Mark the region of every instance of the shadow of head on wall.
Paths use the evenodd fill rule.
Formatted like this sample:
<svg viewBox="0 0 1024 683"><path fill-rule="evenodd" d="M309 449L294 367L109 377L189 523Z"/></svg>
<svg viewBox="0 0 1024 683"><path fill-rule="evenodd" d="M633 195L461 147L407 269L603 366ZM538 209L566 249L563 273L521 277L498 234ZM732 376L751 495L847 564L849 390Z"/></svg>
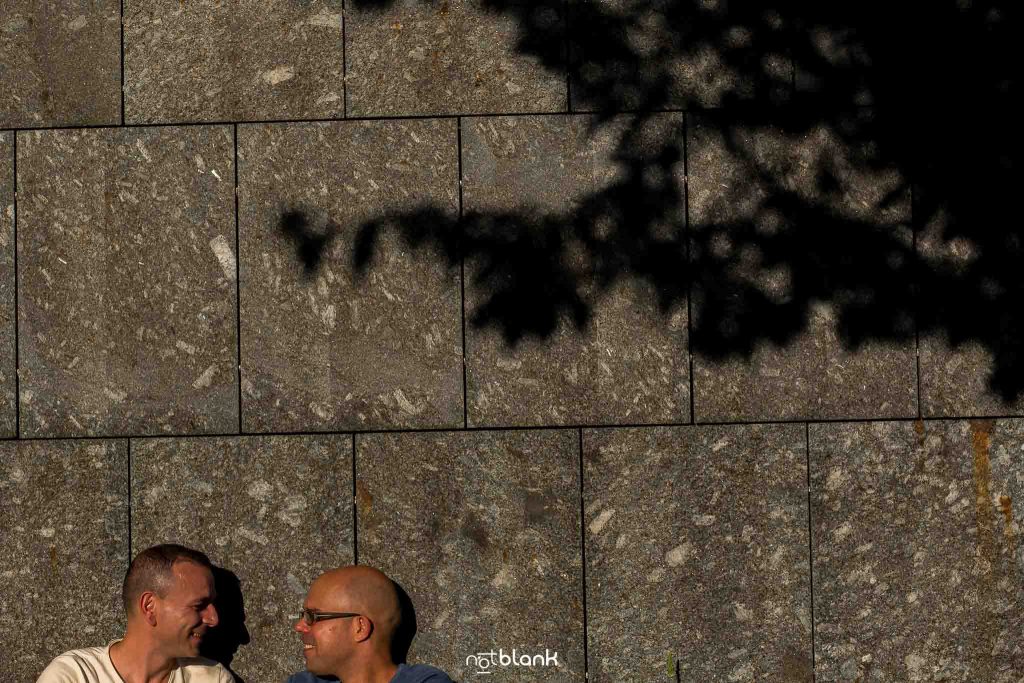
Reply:
<svg viewBox="0 0 1024 683"><path fill-rule="evenodd" d="M246 616L240 580L234 573L224 567L213 567L215 588L217 596L215 603L219 619L218 626L208 632L202 643L201 650L202 656L220 662L229 670L237 683L245 683L244 679L231 668L231 664L239 648L250 643L250 635L246 626Z"/></svg>
<svg viewBox="0 0 1024 683"><path fill-rule="evenodd" d="M408 247L429 250L451 268L466 266L466 287L475 289L470 324L497 329L512 346L528 336L546 339L566 323L585 335L595 306L626 278L643 282L662 314L682 305L691 309L692 349L708 358L749 357L758 344L786 345L806 330L815 310L828 306L840 340L851 350L872 342L912 343L916 334L941 337L953 347L976 343L995 358L989 388L1008 402L1024 391L1024 278L1021 221L1015 217L1015 173L1020 155L1018 80L1012 65L1020 9L994 0L952 0L907 4L875 0L828 3L794 0L735 3L724 0L624 0L568 4L481 0L480 8L513 19L518 26L517 51L555 73L568 73L570 108L588 114L591 133L615 131L607 157L617 170L602 187L582 189L566 209L521 210L484 211L468 205L461 218L431 204L384 213L356 227L351 248L357 273L370 269L383 232L395 232ZM352 0L354 10L391 11L394 0ZM684 124L664 125L666 111L688 111ZM440 21L450 18L448 3L433 2Z"/></svg>

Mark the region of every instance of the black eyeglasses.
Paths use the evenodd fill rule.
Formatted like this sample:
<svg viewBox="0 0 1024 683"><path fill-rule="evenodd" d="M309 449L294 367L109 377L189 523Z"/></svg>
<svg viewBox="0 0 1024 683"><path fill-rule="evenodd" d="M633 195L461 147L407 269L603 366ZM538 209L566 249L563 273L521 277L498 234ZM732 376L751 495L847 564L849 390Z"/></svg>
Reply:
<svg viewBox="0 0 1024 683"><path fill-rule="evenodd" d="M309 626L321 621L333 619L364 616L358 613L338 612L330 612L307 609L303 608L297 618L301 618L304 623Z"/></svg>

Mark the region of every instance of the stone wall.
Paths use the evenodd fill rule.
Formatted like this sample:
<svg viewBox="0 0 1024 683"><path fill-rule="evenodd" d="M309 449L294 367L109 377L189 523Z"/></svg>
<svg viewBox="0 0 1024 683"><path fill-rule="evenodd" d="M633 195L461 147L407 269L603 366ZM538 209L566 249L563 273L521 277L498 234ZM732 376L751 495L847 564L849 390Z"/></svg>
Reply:
<svg viewBox="0 0 1024 683"><path fill-rule="evenodd" d="M909 128L902 85L868 14L825 18L685 2L359 2L12 2L0 21L0 681L30 681L62 650L107 642L121 633L120 584L131 555L158 541L203 548L241 591L222 605L222 657L244 682L281 681L303 664L293 621L311 580L326 568L356 562L381 567L409 592L420 628L409 659L436 664L466 682L483 675L466 657L494 650L558 654L557 666L491 668L496 679L524 681L1024 681L1024 435L1015 296L1022 288L1015 228L966 230L964 216L997 216L985 192L1010 171L968 167L964 159L1004 153L975 139L917 146L964 108ZM969 77L936 64L915 75L968 87ZM950 194L942 154L966 177Z"/></svg>

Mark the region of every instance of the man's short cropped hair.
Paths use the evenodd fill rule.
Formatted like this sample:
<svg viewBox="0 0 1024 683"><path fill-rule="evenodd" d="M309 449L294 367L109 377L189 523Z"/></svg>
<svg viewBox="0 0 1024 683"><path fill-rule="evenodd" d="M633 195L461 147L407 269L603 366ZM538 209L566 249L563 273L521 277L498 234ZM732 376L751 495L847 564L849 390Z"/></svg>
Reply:
<svg viewBox="0 0 1024 683"><path fill-rule="evenodd" d="M208 557L200 551L176 544L160 544L141 551L132 561L126 573L122 589L122 599L126 614L131 614L135 602L143 592L151 591L162 597L166 595L167 590L173 577L173 567L176 562L189 561L212 570L213 566Z"/></svg>

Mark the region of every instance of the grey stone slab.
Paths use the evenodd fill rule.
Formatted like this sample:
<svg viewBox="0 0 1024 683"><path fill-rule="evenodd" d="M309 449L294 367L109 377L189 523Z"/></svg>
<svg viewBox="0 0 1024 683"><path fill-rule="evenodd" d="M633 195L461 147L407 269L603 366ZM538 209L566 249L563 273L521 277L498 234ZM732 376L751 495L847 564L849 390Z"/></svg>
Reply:
<svg viewBox="0 0 1024 683"><path fill-rule="evenodd" d="M985 231L957 235L947 211L936 211L929 222L918 233L917 246L922 266L933 286L925 288L920 339L921 407L924 417L1004 416L1024 414L1024 395L1013 396L998 389L1003 384L1010 384L1020 372L1014 362L1019 342L1014 299L1021 278L1014 252L1020 248L1011 241L999 248L992 239L987 246Z"/></svg>
<svg viewBox="0 0 1024 683"><path fill-rule="evenodd" d="M110 129L32 132L18 135L19 334L21 434L32 436L227 432L238 430L237 336L232 133L229 127Z"/></svg>
<svg viewBox="0 0 1024 683"><path fill-rule="evenodd" d="M409 660L431 663L448 671L455 680L471 680L480 670L498 674L503 681L583 681L583 618L579 523L579 453L577 431L516 431L357 435L357 492L359 563L379 567L405 588L415 607L419 629ZM509 657L514 647L518 656L557 653L557 665L528 667L478 665L466 657L501 650Z"/></svg>
<svg viewBox="0 0 1024 683"><path fill-rule="evenodd" d="M600 0L570 2L571 94L573 111L619 111L673 108L725 108L739 104L783 102L791 98L792 82L789 36L781 13L759 5L725 0L691 3L674 0Z"/></svg>
<svg viewBox="0 0 1024 683"><path fill-rule="evenodd" d="M561 2L502 3L501 8L480 0L444 0L436 4L402 0L398 2L352 4L347 8L346 41L348 113L355 116L377 116L566 111L567 104L566 73L564 63L564 10Z"/></svg>
<svg viewBox="0 0 1024 683"><path fill-rule="evenodd" d="M33 127L118 124L121 120L120 7L118 0L71 0L59 3L42 3L31 0L6 0L0 22L0 93L0 127Z"/></svg>
<svg viewBox="0 0 1024 683"><path fill-rule="evenodd" d="M246 681L284 681L289 675L304 668L301 644L292 627L311 581L325 570L353 562L352 463L352 436L309 436L145 439L132 441L132 545L134 554L156 543L177 542L205 551L216 565L236 575L243 602L243 614L229 592L219 589L221 596L218 632L224 661ZM247 632L251 643L231 636Z"/></svg>
<svg viewBox="0 0 1024 683"><path fill-rule="evenodd" d="M0 133L0 436L15 436L17 411L16 400L16 367L15 338L16 332L15 275L14 190L14 133Z"/></svg>
<svg viewBox="0 0 1024 683"><path fill-rule="evenodd" d="M354 267L354 242L362 224L389 214L431 207L454 220L458 212L456 121L409 121L243 126L239 130L240 198L242 374L244 427L248 431L284 431L368 428L461 426L463 418L461 315L458 273L426 251L409 250L392 231L381 233L372 262L363 272ZM308 214L307 236L312 242L330 232L316 267L308 267L298 252L296 239L281 229L283 213L295 210Z"/></svg>
<svg viewBox="0 0 1024 683"><path fill-rule="evenodd" d="M124 9L125 115L128 123L323 118L342 117L344 109L342 0L287 1L270 4L257 0L227 3L211 0L171 3L155 0L126 0Z"/></svg>
<svg viewBox="0 0 1024 683"><path fill-rule="evenodd" d="M105 644L123 632L123 611L120 598L122 581L129 559L128 457L126 441L64 441L0 442L0 586L0 675L0 681L33 681L52 658L69 649Z"/></svg>
<svg viewBox="0 0 1024 683"><path fill-rule="evenodd" d="M775 425L584 430L584 534L586 539L589 678L596 682L628 680L737 681L811 681L811 615L804 426Z"/></svg>
<svg viewBox="0 0 1024 683"><path fill-rule="evenodd" d="M917 422L814 425L810 426L810 451L817 681L986 681L1012 683L1024 676L1024 549L1021 543L1021 524L1014 511L1024 496L1024 466L1019 455L1024 444L1024 424L1018 421Z"/></svg>
<svg viewBox="0 0 1024 683"><path fill-rule="evenodd" d="M875 159L870 143L847 143L838 127L796 123L790 128L746 128L709 117L693 117L689 126L688 169L694 287L692 314L695 416L697 421L827 419L914 416L917 412L915 351L912 288L913 239L909 224L909 193L899 172Z"/></svg>
<svg viewBox="0 0 1024 683"><path fill-rule="evenodd" d="M467 403L469 425L533 425L677 422L689 420L689 371L685 290L663 310L660 290L636 267L645 254L676 261L676 271L685 267L682 159L669 169L650 163L650 170L664 178L678 204L659 224L633 223L633 213L645 215L634 203L633 187L646 166L644 157L657 158L668 146L682 142L681 117L667 114L641 121L625 118L591 128L594 118L571 116L501 117L472 119L463 123L464 210L472 246L466 258ZM578 326L577 306L586 311L585 325Z"/></svg>

